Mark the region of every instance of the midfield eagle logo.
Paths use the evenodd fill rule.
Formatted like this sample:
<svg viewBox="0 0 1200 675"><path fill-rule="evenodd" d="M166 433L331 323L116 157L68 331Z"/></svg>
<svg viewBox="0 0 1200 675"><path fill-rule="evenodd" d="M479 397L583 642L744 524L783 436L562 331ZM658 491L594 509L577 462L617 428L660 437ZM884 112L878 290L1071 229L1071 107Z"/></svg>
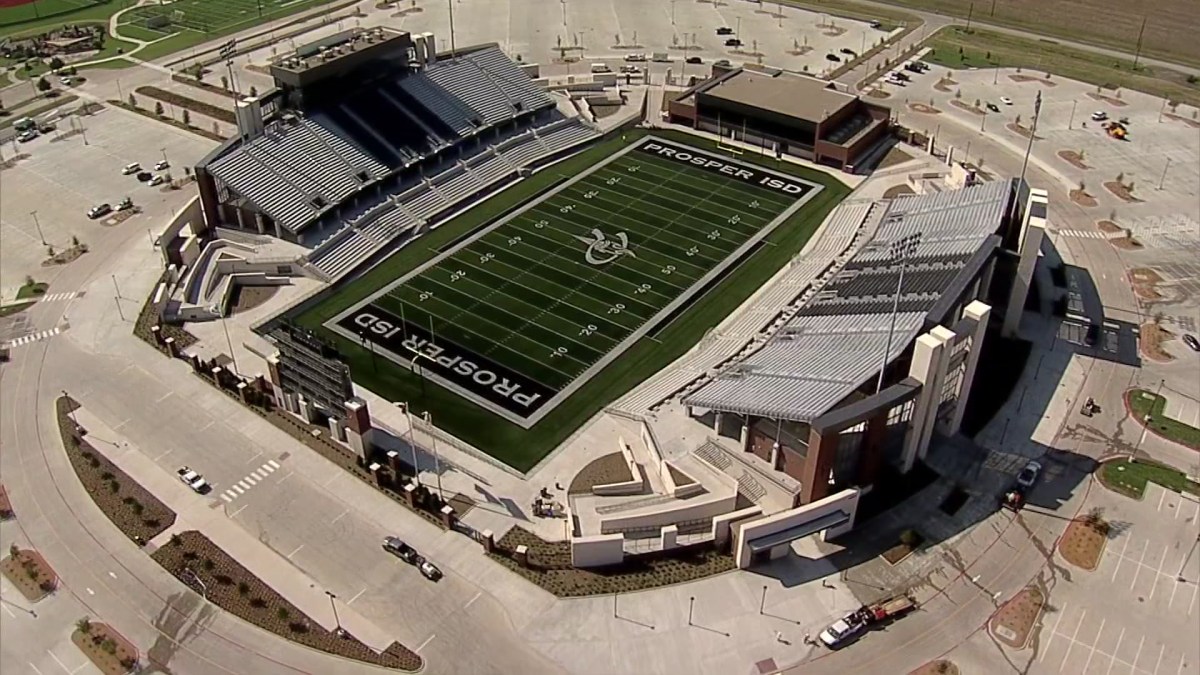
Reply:
<svg viewBox="0 0 1200 675"><path fill-rule="evenodd" d="M616 234L614 239L610 239L598 228L593 228L590 237L575 234L575 238L588 245L585 254L585 260L591 265L604 265L615 261L622 256L636 257L636 253L628 248L629 244L627 235L624 231Z"/></svg>

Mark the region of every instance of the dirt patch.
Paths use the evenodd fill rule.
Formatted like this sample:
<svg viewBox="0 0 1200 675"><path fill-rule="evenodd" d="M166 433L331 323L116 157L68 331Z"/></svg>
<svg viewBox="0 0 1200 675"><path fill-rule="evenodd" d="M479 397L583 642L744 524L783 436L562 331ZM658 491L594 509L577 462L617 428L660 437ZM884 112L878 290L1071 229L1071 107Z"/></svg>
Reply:
<svg viewBox="0 0 1200 675"><path fill-rule="evenodd" d="M549 542L516 525L496 543L496 552L489 556L511 570L559 597L572 597L629 592L692 581L728 571L736 567L733 556L718 551L708 544L675 549L665 553L649 554L627 559L620 564L599 568L574 568L571 564L570 545L565 542ZM522 566L515 560L515 550L518 545L528 546L528 566Z"/></svg>
<svg viewBox="0 0 1200 675"><path fill-rule="evenodd" d="M876 170L884 169L904 163L913 159L912 155L908 154L898 144L891 147L876 167Z"/></svg>
<svg viewBox="0 0 1200 675"><path fill-rule="evenodd" d="M1116 181L1107 181L1102 184L1110 193L1128 203L1139 203L1145 201L1132 195L1132 190L1133 184L1126 185Z"/></svg>
<svg viewBox="0 0 1200 675"><path fill-rule="evenodd" d="M867 92L866 96L871 98L882 99L890 98L891 94L883 90L878 88L874 88Z"/></svg>
<svg viewBox="0 0 1200 675"><path fill-rule="evenodd" d="M889 188L884 192L883 197L884 199L888 199L915 194L911 187L906 184L901 184Z"/></svg>
<svg viewBox="0 0 1200 675"><path fill-rule="evenodd" d="M87 245L76 245L64 251L56 252L48 258L42 261L41 265L45 267L68 264L81 256L88 251Z"/></svg>
<svg viewBox="0 0 1200 675"><path fill-rule="evenodd" d="M106 517L124 534L139 545L143 545L172 525L176 517L175 513L139 484L124 473L86 440L86 430L79 431L69 415L78 405L68 397L59 397L55 403L62 442L71 464L83 486Z"/></svg>
<svg viewBox="0 0 1200 675"><path fill-rule="evenodd" d="M846 33L847 29L841 27L833 26L825 27L822 31L822 35L829 37L835 37L840 36Z"/></svg>
<svg viewBox="0 0 1200 675"><path fill-rule="evenodd" d="M909 675L960 675L960 670L956 664L950 661L942 659L930 662L912 671Z"/></svg>
<svg viewBox="0 0 1200 675"><path fill-rule="evenodd" d="M37 602L51 593L58 587L58 576L39 553L30 549L20 549L13 545L9 550L9 554L0 564L0 570L29 602Z"/></svg>
<svg viewBox="0 0 1200 675"><path fill-rule="evenodd" d="M880 556L890 565L895 565L901 562L918 549L925 540L923 536L918 532L912 529L908 529L901 533L897 544L883 552Z"/></svg>
<svg viewBox="0 0 1200 675"><path fill-rule="evenodd" d="M941 110L935 107L921 103L910 103L908 106L910 110L920 113L929 114L941 114Z"/></svg>
<svg viewBox="0 0 1200 675"><path fill-rule="evenodd" d="M937 81L934 86L936 90L947 93L952 93L953 91L952 87L957 86L958 82L950 78L944 78Z"/></svg>
<svg viewBox="0 0 1200 675"><path fill-rule="evenodd" d="M1060 150L1057 154L1059 158L1069 163L1075 167L1082 170L1088 170L1092 168L1085 164L1082 156L1079 152L1072 150Z"/></svg>
<svg viewBox="0 0 1200 675"><path fill-rule="evenodd" d="M1046 599L1044 593L1038 588L1031 586L1022 590L995 612L988 623L989 632L997 639L1009 647L1020 650L1027 645L1033 629L1036 625L1045 605Z"/></svg>
<svg viewBox="0 0 1200 675"><path fill-rule="evenodd" d="M1173 334L1155 322L1147 322L1140 327L1139 344L1142 354L1151 360L1164 363L1173 361L1174 357L1162 348L1163 343L1174 338Z"/></svg>
<svg viewBox="0 0 1200 675"><path fill-rule="evenodd" d="M986 111L980 107L964 103L959 100L952 100L951 104L958 108L977 115L982 116L986 114Z"/></svg>
<svg viewBox="0 0 1200 675"><path fill-rule="evenodd" d="M277 292L279 287L273 286L246 286L238 285L235 289L231 303L231 313L235 315L255 308L270 300Z"/></svg>
<svg viewBox="0 0 1200 675"><path fill-rule="evenodd" d="M13 518L15 514L12 508L11 502L7 494L6 488L2 485L0 485L0 520L7 520Z"/></svg>
<svg viewBox="0 0 1200 675"><path fill-rule="evenodd" d="M1105 233L1114 233L1123 232L1123 229L1110 220L1099 220L1096 224L1099 229Z"/></svg>
<svg viewBox="0 0 1200 675"><path fill-rule="evenodd" d="M1028 139L1032 134L1030 129L1015 123L1009 123L1005 125L1008 130L1024 138ZM1034 136L1034 140L1043 140L1043 137L1038 136Z"/></svg>
<svg viewBox="0 0 1200 675"><path fill-rule="evenodd" d="M1140 268L1133 268L1129 270L1128 275L1129 280L1135 293L1139 298L1152 301L1159 300L1164 297L1156 291L1156 286L1164 280L1154 269L1142 267Z"/></svg>
<svg viewBox="0 0 1200 675"><path fill-rule="evenodd" d="M395 642L382 653L377 653L348 633L339 636L315 622L199 532L187 531L173 537L150 556L182 582L197 591L204 587L207 600L245 620L294 642L329 653L375 665L410 671L418 670L422 664L422 657Z"/></svg>
<svg viewBox="0 0 1200 675"><path fill-rule="evenodd" d="M10 169L16 166L16 164L23 160L27 159L32 156L27 153L19 153L6 158L0 164L0 171Z"/></svg>
<svg viewBox="0 0 1200 675"><path fill-rule="evenodd" d="M1059 542L1058 551L1064 560L1077 567L1088 571L1096 569L1106 544L1110 528L1108 522L1095 515L1089 515L1072 521L1066 529Z"/></svg>
<svg viewBox="0 0 1200 675"><path fill-rule="evenodd" d="M795 56L802 56L807 54L813 50L813 47L808 45L802 45L787 51L789 54Z"/></svg>
<svg viewBox="0 0 1200 675"><path fill-rule="evenodd" d="M1173 113L1163 113L1163 116L1173 120L1181 122L1193 128L1200 128L1200 121L1189 119Z"/></svg>
<svg viewBox="0 0 1200 675"><path fill-rule="evenodd" d="M1095 207L1098 203L1096 199L1084 190L1075 189L1070 191L1069 195L1072 202L1079 206L1089 208Z"/></svg>
<svg viewBox="0 0 1200 675"><path fill-rule="evenodd" d="M1119 98L1096 93L1094 92L1088 92L1087 95L1094 100L1101 101L1116 107L1123 107L1128 104Z"/></svg>
<svg viewBox="0 0 1200 675"><path fill-rule="evenodd" d="M104 675L123 675L132 671L138 662L139 652L135 646L107 624L91 622L85 618L79 622L72 636L72 641Z"/></svg>
<svg viewBox="0 0 1200 675"><path fill-rule="evenodd" d="M568 494L589 494L594 486L634 480L621 452L617 452L605 455L592 461L579 471L569 485Z"/></svg>
<svg viewBox="0 0 1200 675"><path fill-rule="evenodd" d="M1139 250L1144 248L1143 244L1134 238L1126 236L1126 237L1113 238L1108 240L1110 244L1117 248L1124 250Z"/></svg>

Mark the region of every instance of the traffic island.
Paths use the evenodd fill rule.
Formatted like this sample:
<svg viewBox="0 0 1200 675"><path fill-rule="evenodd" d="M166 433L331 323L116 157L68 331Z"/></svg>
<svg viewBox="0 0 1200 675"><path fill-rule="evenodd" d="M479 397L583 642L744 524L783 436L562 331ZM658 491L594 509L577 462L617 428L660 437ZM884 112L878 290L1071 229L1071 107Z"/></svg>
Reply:
<svg viewBox="0 0 1200 675"><path fill-rule="evenodd" d="M79 429L69 414L80 406L69 397L63 396L55 400L61 438L69 460L79 480L102 513L123 533L140 546L166 530L175 522L176 514L152 494L131 478L85 440L86 430Z"/></svg>
<svg viewBox="0 0 1200 675"><path fill-rule="evenodd" d="M0 483L0 521L11 519L15 517L15 513L12 508L11 502L7 494L6 488Z"/></svg>
<svg viewBox="0 0 1200 675"><path fill-rule="evenodd" d="M570 546L565 542L549 542L520 527L513 527L497 542L489 556L506 567L558 597L578 597L631 592L692 581L736 569L734 557L708 545L676 549L666 552L628 557L624 562L610 566L584 569L572 566Z"/></svg>
<svg viewBox="0 0 1200 675"><path fill-rule="evenodd" d="M1143 499L1147 483L1153 482L1175 492L1186 492L1200 496L1200 484L1191 480L1182 472L1167 466L1144 460L1132 460L1128 458L1119 458L1103 463L1095 474L1102 485L1111 490L1137 500Z"/></svg>
<svg viewBox="0 0 1200 675"><path fill-rule="evenodd" d="M422 667L422 657L396 642L379 654L345 631L338 633L327 630L302 612L256 576L243 567L223 550L198 531L188 531L171 537L168 543L152 553L151 557L184 584L221 608L253 624L294 642L338 656L374 665L407 671L416 671Z"/></svg>
<svg viewBox="0 0 1200 675"><path fill-rule="evenodd" d="M1200 429L1167 416L1165 411L1167 403L1166 397L1144 390L1135 388L1126 391L1124 399L1127 410L1138 423L1143 425L1152 433L1166 440L1174 442L1194 450L1200 450ZM1157 351L1162 352L1161 347L1156 345ZM1146 327L1142 327L1145 336ZM1158 329L1165 333L1164 329Z"/></svg>
<svg viewBox="0 0 1200 675"><path fill-rule="evenodd" d="M72 641L97 669L106 675L122 675L133 671L138 665L140 654L136 647L109 625L91 621L85 616L76 623L76 628L72 635Z"/></svg>
<svg viewBox="0 0 1200 675"><path fill-rule="evenodd" d="M37 602L51 593L57 588L58 578L54 571L39 553L30 549L21 549L14 543L9 550L9 555L0 562L0 570L28 601Z"/></svg>
<svg viewBox="0 0 1200 675"><path fill-rule="evenodd" d="M1045 605L1045 594L1038 588L1031 586L1022 590L1000 608L988 622L988 631L1000 642L1014 649L1024 649L1028 643L1033 629L1037 624ZM958 672L957 667L953 672Z"/></svg>
<svg viewBox="0 0 1200 675"><path fill-rule="evenodd" d="M1059 542L1057 550L1064 560L1075 566L1088 571L1096 570L1110 531L1110 524L1097 514L1093 513L1072 521L1067 527Z"/></svg>

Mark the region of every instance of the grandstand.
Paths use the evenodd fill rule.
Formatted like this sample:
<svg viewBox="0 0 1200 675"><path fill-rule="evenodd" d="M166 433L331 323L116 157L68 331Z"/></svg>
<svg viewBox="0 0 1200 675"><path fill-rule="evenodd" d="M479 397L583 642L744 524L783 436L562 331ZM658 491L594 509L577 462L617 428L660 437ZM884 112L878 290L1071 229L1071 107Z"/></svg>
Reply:
<svg viewBox="0 0 1200 675"><path fill-rule="evenodd" d="M596 131L532 82L528 74L494 45L466 48L447 56L435 54L432 34L417 35L383 29L355 29L300 48L271 67L275 87L258 98L238 103L239 136L214 151L195 168L207 223L265 233L310 247L311 268L330 281L341 277L378 252L407 243L455 211L518 178L524 170L599 136Z"/></svg>

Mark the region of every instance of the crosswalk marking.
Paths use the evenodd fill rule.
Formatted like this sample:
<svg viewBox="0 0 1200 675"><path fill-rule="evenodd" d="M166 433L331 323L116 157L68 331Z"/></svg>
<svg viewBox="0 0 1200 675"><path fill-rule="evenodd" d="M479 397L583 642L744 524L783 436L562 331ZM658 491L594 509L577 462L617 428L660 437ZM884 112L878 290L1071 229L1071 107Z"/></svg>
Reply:
<svg viewBox="0 0 1200 675"><path fill-rule="evenodd" d="M271 466L273 468L271 469L276 469L280 468L280 464L275 460L271 459L273 460L269 460L267 464Z"/></svg>
<svg viewBox="0 0 1200 675"><path fill-rule="evenodd" d="M239 495L244 494L245 490L241 485L234 485L232 489L236 490L237 494Z"/></svg>
<svg viewBox="0 0 1200 675"><path fill-rule="evenodd" d="M257 483L256 477L251 474L247 474L243 480L248 483L252 486Z"/></svg>
<svg viewBox="0 0 1200 675"><path fill-rule="evenodd" d="M1067 236L1079 238L1098 239L1105 239L1106 237L1103 233L1092 231L1071 230L1059 230L1058 234L1062 236Z"/></svg>
<svg viewBox="0 0 1200 675"><path fill-rule="evenodd" d="M227 492L220 495L223 500L227 503L232 501L233 498L229 496L228 492Z"/></svg>
<svg viewBox="0 0 1200 675"><path fill-rule="evenodd" d="M254 484L248 482L244 479L238 481L238 485L247 491Z"/></svg>
<svg viewBox="0 0 1200 675"><path fill-rule="evenodd" d="M275 468L268 464L263 464L260 469L268 474L274 472Z"/></svg>
<svg viewBox="0 0 1200 675"><path fill-rule="evenodd" d="M61 292L57 293L52 293L41 296L38 300L40 302L53 302L70 300L80 296L82 293L74 292Z"/></svg>
<svg viewBox="0 0 1200 675"><path fill-rule="evenodd" d="M264 481L271 474L282 466L275 460L269 460L268 462L255 469L234 484L220 496L226 503L235 500L248 491L255 485Z"/></svg>
<svg viewBox="0 0 1200 675"><path fill-rule="evenodd" d="M4 344L5 347L12 348L28 344L55 336L63 332L62 326L40 331L16 338Z"/></svg>
<svg viewBox="0 0 1200 675"><path fill-rule="evenodd" d="M254 474L260 481L265 479L270 473L261 469L254 470Z"/></svg>

